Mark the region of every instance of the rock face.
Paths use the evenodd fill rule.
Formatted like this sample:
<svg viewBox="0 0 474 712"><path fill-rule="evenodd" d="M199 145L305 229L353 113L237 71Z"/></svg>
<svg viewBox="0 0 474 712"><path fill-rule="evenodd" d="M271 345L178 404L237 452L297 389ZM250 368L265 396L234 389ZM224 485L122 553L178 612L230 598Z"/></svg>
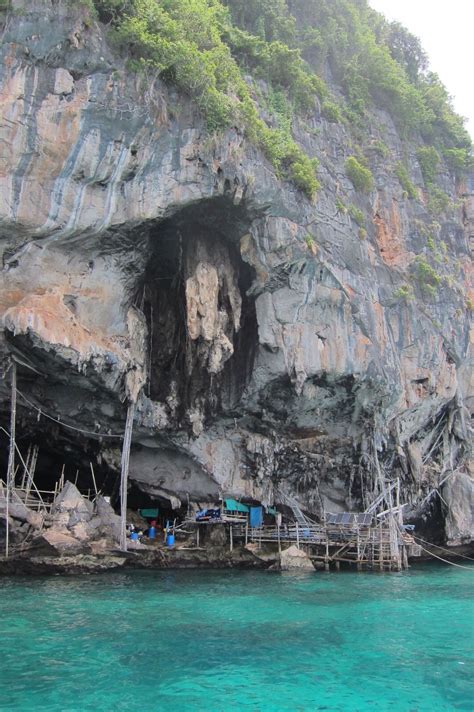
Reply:
<svg viewBox="0 0 474 712"><path fill-rule="evenodd" d="M382 135L395 164L406 151L388 114L377 113L372 144L366 146L377 187L368 196L356 193L343 168L352 150L349 129L324 119L317 108L306 126L296 123L297 138L309 154L320 157L321 192L313 205L292 184L280 182L264 157L234 129L210 141L194 105L157 80L152 86L125 71L122 61L108 48L103 28L88 20L86 11L52 0L14 0L0 50L0 93L2 144L0 160L0 232L3 266L0 277L1 350L5 363L12 354L18 363L20 426L41 441L40 478L48 467L86 468L93 458L99 480L110 484L117 476L126 399L137 401L130 476L144 492L177 505L187 499L210 501L222 491L272 502L282 490L298 495L302 506L314 512L362 508L376 492L377 463L402 480L404 499L416 508L442 480L447 467L463 468L468 455L470 394L469 317L464 306L470 273L469 240L474 236L474 179L461 184L444 167L438 177L452 203L435 221L427 208L427 196L414 147L407 159L420 200L408 199L386 160L373 147ZM462 474L448 482L447 540L467 542L474 534L465 514L473 480ZM437 295L427 295L419 278L419 258L428 252L427 234L436 237L441 281ZM366 236L340 202L360 209L366 217ZM442 513L435 495L426 514L442 530ZM1 382L4 422L8 417L8 379Z"/></svg>

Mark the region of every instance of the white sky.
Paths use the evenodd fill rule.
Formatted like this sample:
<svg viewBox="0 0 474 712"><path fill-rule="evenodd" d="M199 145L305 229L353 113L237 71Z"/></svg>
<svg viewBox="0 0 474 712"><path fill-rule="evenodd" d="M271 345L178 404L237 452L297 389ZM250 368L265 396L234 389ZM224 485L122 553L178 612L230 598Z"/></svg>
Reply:
<svg viewBox="0 0 474 712"><path fill-rule="evenodd" d="M472 40L474 29L474 0L369 0L369 5L385 15L387 19L399 21L413 34L419 38L430 60L430 68L437 73L453 99L453 105L458 114L468 119L466 127L474 139L474 106Z"/></svg>

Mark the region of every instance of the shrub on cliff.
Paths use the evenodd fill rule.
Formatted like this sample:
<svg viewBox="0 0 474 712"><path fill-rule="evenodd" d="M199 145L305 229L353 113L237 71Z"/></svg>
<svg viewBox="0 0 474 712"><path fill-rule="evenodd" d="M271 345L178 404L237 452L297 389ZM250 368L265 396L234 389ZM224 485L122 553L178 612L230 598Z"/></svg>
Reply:
<svg viewBox="0 0 474 712"><path fill-rule="evenodd" d="M417 154L418 160L424 180L427 185L431 184L435 181L440 158L438 153L433 146L426 146L418 149Z"/></svg>
<svg viewBox="0 0 474 712"><path fill-rule="evenodd" d="M288 149L285 157L271 149L267 154L282 177L295 179L309 197L315 193L316 177L310 174L310 157L300 158L293 165L291 157L296 151L291 125L295 114L313 113L316 99L321 100L322 114L330 121L349 120L355 130L364 130L372 107L377 106L389 111L404 138L417 132L447 160L453 171L459 173L472 164L472 143L461 118L453 111L448 94L436 75L427 71L427 62L418 40L397 23L390 23L368 6L366 0L255 0L86 0L94 3L101 20L111 27L119 44L132 57L134 67L151 66L164 79L193 97L207 121L210 130L219 130L231 125L241 126L249 137L262 147L281 144L280 136L270 137L276 117L267 118L256 104L249 75L264 80L269 89L283 92L292 108L284 142ZM344 96L335 104L319 74L329 66L335 81ZM350 169L360 190L371 190L368 169L365 165L357 178L354 166Z"/></svg>
<svg viewBox="0 0 474 712"><path fill-rule="evenodd" d="M373 177L370 169L362 165L355 156L351 156L346 160L345 167L347 175L357 191L367 193L373 189L374 185Z"/></svg>
<svg viewBox="0 0 474 712"><path fill-rule="evenodd" d="M407 195L410 199L417 199L417 194L416 189L411 180L409 176L407 168L401 163L398 163L395 168L395 172L400 183L403 189Z"/></svg>
<svg viewBox="0 0 474 712"><path fill-rule="evenodd" d="M111 24L115 41L128 52L135 70L146 66L159 73L160 77L193 98L205 118L210 131L222 130L233 124L240 124L250 139L262 147L280 177L288 178L311 199L319 186L315 174L315 162L308 157L292 138L290 127L274 129L268 126L261 118L238 63L230 50L240 48L240 53L253 68L287 93L294 106L301 111L313 107L316 93L322 91L323 83L304 69L304 63L298 50L291 49L278 40L268 43L232 27L226 10L219 0L122 0L95 0L100 19Z"/></svg>

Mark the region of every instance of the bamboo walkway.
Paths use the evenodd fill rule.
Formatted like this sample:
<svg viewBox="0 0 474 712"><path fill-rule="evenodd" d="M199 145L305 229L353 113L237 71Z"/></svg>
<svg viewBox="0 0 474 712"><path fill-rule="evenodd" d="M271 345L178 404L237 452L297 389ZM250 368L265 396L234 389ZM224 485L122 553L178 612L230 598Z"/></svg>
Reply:
<svg viewBox="0 0 474 712"><path fill-rule="evenodd" d="M407 567L409 557L420 554L412 536L405 532L397 530L393 532L389 524L377 522L373 525L335 525L327 524L302 526L296 521L294 524L280 526L265 526L258 528L235 528L233 534L234 539L245 539L246 543L255 543L260 547L264 544L277 544L280 551L283 544L293 544L308 551L311 558L324 563L327 570L332 563L338 568L341 563L355 564L359 570L401 570Z"/></svg>

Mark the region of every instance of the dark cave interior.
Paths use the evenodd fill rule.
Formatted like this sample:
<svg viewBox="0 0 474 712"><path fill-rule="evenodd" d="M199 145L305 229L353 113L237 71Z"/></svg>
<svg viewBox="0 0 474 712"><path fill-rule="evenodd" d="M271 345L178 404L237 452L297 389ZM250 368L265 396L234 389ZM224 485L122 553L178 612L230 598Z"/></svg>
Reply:
<svg viewBox="0 0 474 712"><path fill-rule="evenodd" d="M254 278L253 269L240 257L239 240L248 231L252 218L244 205L237 206L226 196L190 205L152 227L148 227L148 261L144 271L137 279L132 297L136 306L142 309L148 322L149 340L149 379L144 391L151 399L163 402L174 396L178 404L173 425L178 428L188 425L182 421L186 409L196 403L200 404L207 420L236 409L251 373L258 337L254 300L246 294ZM116 499L118 495L119 465L116 457L113 464L101 455L103 448L121 447L121 439L99 437L101 433L122 433L125 421L125 408L116 394L104 389L100 375L90 366L79 372L56 356L53 349L38 348L27 336L6 334L8 349L17 356L18 390L27 396L30 404L18 396L17 419L17 444L24 461L36 444L38 451L35 473L35 483L39 490L53 490L63 471L66 480L75 481L82 492L93 491L92 464L98 490ZM241 295L240 329L229 331L234 351L219 373L210 373L200 358L202 347L201 339L191 341L187 331L185 281L200 249L203 255L213 256L217 270L230 270ZM1 423L8 432L10 412L9 376L4 379L1 409ZM227 285L224 279L219 285L218 308L233 316ZM150 498L134 484L130 503L145 507ZM3 446L0 450L0 467L6 472L8 456L8 434L2 431ZM17 454L17 483L22 481L24 466ZM66 424L97 434L93 436L67 428ZM177 384L176 392L172 391L172 383ZM62 422L56 424L47 415Z"/></svg>
<svg viewBox="0 0 474 712"><path fill-rule="evenodd" d="M149 379L146 388L147 395L153 400L163 402L174 398L178 403L176 425L181 424L185 411L196 403L204 408L206 417L210 418L237 405L250 376L258 339L254 300L247 295L254 277L253 269L242 260L239 253L239 238L248 226L248 217L243 208L234 206L227 198L198 203L183 210L160 224L150 232L149 249L150 255L144 275L138 286L136 300L146 315L149 332ZM219 274L230 267L236 277L242 303L239 329L230 332L234 353L219 374L210 373L203 363L204 344L201 337L196 340L190 338L187 324L186 281L202 255L213 260ZM224 279L219 283L218 310L226 312L231 323L232 309L228 287Z"/></svg>

